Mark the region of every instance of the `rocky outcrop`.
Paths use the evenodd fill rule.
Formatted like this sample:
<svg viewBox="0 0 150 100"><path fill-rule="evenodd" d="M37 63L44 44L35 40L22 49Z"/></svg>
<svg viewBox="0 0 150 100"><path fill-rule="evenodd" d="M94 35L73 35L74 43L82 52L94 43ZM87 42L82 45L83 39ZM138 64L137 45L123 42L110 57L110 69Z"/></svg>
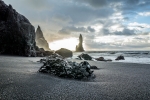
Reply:
<svg viewBox="0 0 150 100"><path fill-rule="evenodd" d="M39 25L36 31L36 45L40 48L44 48L44 50L48 50L49 52L50 49L48 44L43 35L43 33L40 27Z"/></svg>
<svg viewBox="0 0 150 100"><path fill-rule="evenodd" d="M83 39L81 34L80 33L79 39L79 43L76 47L76 52L83 52L84 51L82 43L83 43Z"/></svg>
<svg viewBox="0 0 150 100"><path fill-rule="evenodd" d="M73 52L67 49L63 48L60 49L54 52L62 56L63 57L72 57L73 56Z"/></svg>
<svg viewBox="0 0 150 100"><path fill-rule="evenodd" d="M54 54L50 56L45 59L41 59L40 62L43 62L43 66L41 66L41 69L40 67L39 72L52 74L57 76L60 77L66 78L77 79L83 79L87 78L85 79L95 78L95 75L92 73L95 71L91 70L91 67L96 69L97 67L95 66L93 67L86 61L79 63L74 62L70 61L68 61L59 55L55 54Z"/></svg>
<svg viewBox="0 0 150 100"><path fill-rule="evenodd" d="M82 53L82 54L78 56L80 60L92 60L92 57L90 55Z"/></svg>
<svg viewBox="0 0 150 100"><path fill-rule="evenodd" d="M124 56L120 55L121 56L119 56L114 60L125 60Z"/></svg>
<svg viewBox="0 0 150 100"><path fill-rule="evenodd" d="M36 43L35 42L35 30L34 28L29 21L29 20L22 15L17 12L13 9L11 5L7 5L1 0L0 1L0 54L21 55L19 56L36 56L35 47Z"/></svg>
<svg viewBox="0 0 150 100"><path fill-rule="evenodd" d="M39 48L37 45L36 48L36 56L39 57L49 56L53 54L55 52L51 51L46 51L42 48Z"/></svg>

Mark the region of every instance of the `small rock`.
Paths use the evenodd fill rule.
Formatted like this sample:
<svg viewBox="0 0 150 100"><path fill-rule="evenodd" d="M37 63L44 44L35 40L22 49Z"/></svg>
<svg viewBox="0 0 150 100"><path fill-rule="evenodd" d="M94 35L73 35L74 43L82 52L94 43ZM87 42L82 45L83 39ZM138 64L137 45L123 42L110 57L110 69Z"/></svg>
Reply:
<svg viewBox="0 0 150 100"><path fill-rule="evenodd" d="M95 59L98 61L105 61L104 57L100 57Z"/></svg>
<svg viewBox="0 0 150 100"><path fill-rule="evenodd" d="M89 68L94 69L98 69L97 66L92 66Z"/></svg>
<svg viewBox="0 0 150 100"><path fill-rule="evenodd" d="M100 57L95 59L98 61L113 61L110 59L104 59L104 57Z"/></svg>
<svg viewBox="0 0 150 100"><path fill-rule="evenodd" d="M92 57L90 55L82 53L82 54L78 56L80 60L84 60L82 59L87 60L92 60Z"/></svg>
<svg viewBox="0 0 150 100"><path fill-rule="evenodd" d="M124 56L120 55L121 56L119 56L114 60L125 60Z"/></svg>

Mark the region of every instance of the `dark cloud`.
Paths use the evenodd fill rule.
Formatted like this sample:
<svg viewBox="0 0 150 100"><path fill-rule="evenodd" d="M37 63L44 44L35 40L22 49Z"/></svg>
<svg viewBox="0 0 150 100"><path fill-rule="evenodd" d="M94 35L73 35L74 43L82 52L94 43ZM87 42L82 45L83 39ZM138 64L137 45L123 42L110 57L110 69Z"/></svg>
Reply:
<svg viewBox="0 0 150 100"><path fill-rule="evenodd" d="M116 31L118 30L111 32L113 31L111 31L108 29L104 28L102 29L103 35L127 35L125 36L134 35L137 33L133 30L132 30L125 28L121 31Z"/></svg>
<svg viewBox="0 0 150 100"><path fill-rule="evenodd" d="M124 17L123 19L127 21L131 18L128 17Z"/></svg>
<svg viewBox="0 0 150 100"><path fill-rule="evenodd" d="M56 12L60 12L61 15L66 15L70 16L70 17L72 20L72 24L81 24L81 23L85 24L94 20L94 19L101 18L106 18L112 15L114 11L114 10L109 8L95 9L91 9L90 7L83 5L67 4L69 5L65 4L65 7L61 8L59 8L59 7L55 9Z"/></svg>
<svg viewBox="0 0 150 100"><path fill-rule="evenodd" d="M95 32L95 29L94 29L89 26L88 26L87 30L90 32Z"/></svg>
<svg viewBox="0 0 150 100"><path fill-rule="evenodd" d="M138 4L140 0L123 0L128 4L133 5L137 4L136 5Z"/></svg>
<svg viewBox="0 0 150 100"><path fill-rule="evenodd" d="M29 5L27 6L29 7L36 8L36 10L42 9L46 9L47 7L47 9L51 7L50 6L48 0L22 0Z"/></svg>
<svg viewBox="0 0 150 100"><path fill-rule="evenodd" d="M95 32L95 29L94 29L89 26L87 28L83 27L67 26L69 27L65 27L58 31L58 33L63 35L64 33L64 35L66 34L70 35L68 34L75 33L88 33Z"/></svg>
<svg viewBox="0 0 150 100"><path fill-rule="evenodd" d="M124 29L122 30L124 31L118 31L112 33L115 35L135 35L136 34L134 30L131 30L126 28Z"/></svg>
<svg viewBox="0 0 150 100"><path fill-rule="evenodd" d="M107 0L77 0L75 1L82 2L88 4L93 7L97 7L95 8L99 7L103 7L107 5Z"/></svg>
<svg viewBox="0 0 150 100"><path fill-rule="evenodd" d="M69 27L62 28L62 29L58 31L58 33L63 34L71 34L73 32L84 32L82 33L87 32L87 29L83 27L79 27L71 26L67 26Z"/></svg>

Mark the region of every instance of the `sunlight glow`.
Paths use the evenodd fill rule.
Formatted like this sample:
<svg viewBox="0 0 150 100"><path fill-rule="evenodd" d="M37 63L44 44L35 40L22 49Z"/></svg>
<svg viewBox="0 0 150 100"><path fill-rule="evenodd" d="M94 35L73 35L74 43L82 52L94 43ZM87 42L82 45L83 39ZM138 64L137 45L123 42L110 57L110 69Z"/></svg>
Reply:
<svg viewBox="0 0 150 100"><path fill-rule="evenodd" d="M57 50L61 48L64 48L75 51L76 46L78 43L78 39L76 38L68 38L70 39L65 39L56 41L49 43L49 48L50 46L51 50Z"/></svg>

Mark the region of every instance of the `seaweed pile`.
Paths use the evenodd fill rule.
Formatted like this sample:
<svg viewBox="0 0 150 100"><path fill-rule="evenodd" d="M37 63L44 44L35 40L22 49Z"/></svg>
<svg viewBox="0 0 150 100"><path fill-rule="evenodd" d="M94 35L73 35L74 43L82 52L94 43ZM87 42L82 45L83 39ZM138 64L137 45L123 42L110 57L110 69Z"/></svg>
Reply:
<svg viewBox="0 0 150 100"><path fill-rule="evenodd" d="M91 69L92 66L86 61L84 61L80 63L72 62L73 61L68 61L61 56L55 53L56 54L53 54L45 59L41 59L40 62L43 63L43 67L42 65L41 68L40 67L39 72L45 73L49 73L60 77L70 78L77 79L89 78L94 77L93 71Z"/></svg>

